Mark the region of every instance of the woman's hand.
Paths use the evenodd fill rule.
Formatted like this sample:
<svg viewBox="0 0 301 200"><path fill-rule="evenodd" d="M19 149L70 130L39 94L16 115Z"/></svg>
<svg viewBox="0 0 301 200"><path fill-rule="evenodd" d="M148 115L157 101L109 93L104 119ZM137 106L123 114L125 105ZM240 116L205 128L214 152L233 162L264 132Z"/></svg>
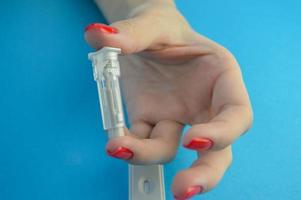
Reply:
<svg viewBox="0 0 301 200"><path fill-rule="evenodd" d="M235 59L226 49L212 41L194 32L172 3L162 4L145 4L138 7L131 12L128 19L113 23L110 27L100 24L89 25L86 29L85 38L92 47L98 49L104 46L120 47L125 56L121 56L122 85L131 124L130 133L123 137L111 139L108 143L107 148L109 155L126 160L130 163L139 164L163 163L171 160L176 153L183 127L186 123L192 125L182 141L182 145L191 150L198 152L198 158L189 168L178 173L173 182L173 192L176 199L187 199L198 193L206 192L211 189L219 182L232 160L231 143L248 129L252 122L252 112L247 92L244 85L239 67Z"/></svg>

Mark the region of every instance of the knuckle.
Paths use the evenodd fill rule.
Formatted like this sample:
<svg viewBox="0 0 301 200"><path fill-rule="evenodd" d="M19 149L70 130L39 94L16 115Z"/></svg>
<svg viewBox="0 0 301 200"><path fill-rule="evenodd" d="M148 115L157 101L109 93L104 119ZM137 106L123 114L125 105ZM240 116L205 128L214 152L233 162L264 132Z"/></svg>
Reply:
<svg viewBox="0 0 301 200"><path fill-rule="evenodd" d="M248 129L251 128L252 125L254 121L254 115L252 109L250 108L247 118L248 122Z"/></svg>
<svg viewBox="0 0 301 200"><path fill-rule="evenodd" d="M244 133L248 131L252 126L254 120L254 116L251 106L247 106L246 108L245 115L245 128L246 126Z"/></svg>
<svg viewBox="0 0 301 200"><path fill-rule="evenodd" d="M220 59L220 62L224 64L225 67L230 69L234 67L239 67L239 65L234 55L226 48L222 46L218 46L215 52L216 57L217 57L219 61Z"/></svg>

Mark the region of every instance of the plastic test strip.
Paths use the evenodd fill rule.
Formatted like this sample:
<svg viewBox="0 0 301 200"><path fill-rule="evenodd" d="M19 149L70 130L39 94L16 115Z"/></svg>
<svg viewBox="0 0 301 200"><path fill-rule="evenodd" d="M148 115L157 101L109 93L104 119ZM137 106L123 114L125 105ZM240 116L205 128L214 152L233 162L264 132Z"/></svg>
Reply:
<svg viewBox="0 0 301 200"><path fill-rule="evenodd" d="M120 74L120 68L118 58L118 54L122 53L120 49L111 47L105 47L96 52L89 53L88 57L92 62L94 79L97 83L100 104L104 129L107 131L109 138L124 136L124 132L125 124L119 80ZM129 165L129 200L165 200L165 191L164 182L163 165Z"/></svg>

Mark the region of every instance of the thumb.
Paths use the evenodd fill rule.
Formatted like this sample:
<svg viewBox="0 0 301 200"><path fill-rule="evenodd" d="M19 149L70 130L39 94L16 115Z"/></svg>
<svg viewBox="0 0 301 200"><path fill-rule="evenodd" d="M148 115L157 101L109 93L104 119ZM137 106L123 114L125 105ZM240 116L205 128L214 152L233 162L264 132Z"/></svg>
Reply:
<svg viewBox="0 0 301 200"><path fill-rule="evenodd" d="M89 45L94 48L99 49L105 46L110 46L114 47L121 48L123 53L126 54L136 53L144 50L150 48L154 48L157 42L159 41L160 33L152 23L151 25L149 20L145 20L142 16L120 21L114 23L109 26L104 24L96 23L88 25L85 29L85 38Z"/></svg>

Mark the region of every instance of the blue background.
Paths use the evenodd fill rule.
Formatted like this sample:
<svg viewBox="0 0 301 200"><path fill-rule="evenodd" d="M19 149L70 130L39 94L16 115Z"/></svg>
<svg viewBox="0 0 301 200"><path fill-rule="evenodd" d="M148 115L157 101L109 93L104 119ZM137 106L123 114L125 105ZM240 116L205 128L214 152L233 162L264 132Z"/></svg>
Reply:
<svg viewBox="0 0 301 200"><path fill-rule="evenodd" d="M121 161L107 157L104 150L106 138L102 131L96 87L92 78L91 64L87 59L87 53L91 50L86 44L83 38L83 28L92 21L105 22L103 18L92 1L82 0L21 0L0 0L0 7L0 200L90 200L109 199L114 200L127 199L127 165ZM222 181L216 189L209 193L194 199L214 200L219 199L246 200L294 200L301 199L301 135L300 131L301 113L300 105L301 69L300 55L301 51L300 1L294 0L278 1L267 0L263 1L239 0L220 1L216 0L192 0L190 1L177 1L177 5L194 28L199 32L224 45L231 50L240 62L253 104L255 116L254 127L234 145L234 162ZM180 147L180 152L174 161L166 166L167 199L173 199L169 188L176 171L188 166L196 156Z"/></svg>

